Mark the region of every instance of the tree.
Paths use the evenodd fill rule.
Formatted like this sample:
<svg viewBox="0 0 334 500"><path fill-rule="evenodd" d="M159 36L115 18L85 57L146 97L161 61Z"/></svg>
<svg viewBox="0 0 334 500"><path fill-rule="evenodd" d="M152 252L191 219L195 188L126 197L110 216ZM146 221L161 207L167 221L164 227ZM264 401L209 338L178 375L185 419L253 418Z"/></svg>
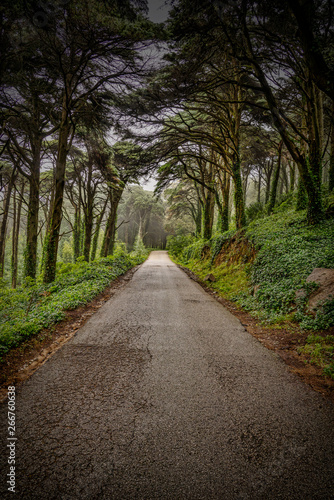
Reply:
<svg viewBox="0 0 334 500"><path fill-rule="evenodd" d="M193 222L195 229L195 235L200 238L201 234L201 222L202 220L201 207L198 194L192 182L188 179L184 179L165 191L167 198L168 209L167 212L167 219L169 220L173 218L184 220L185 215L189 215Z"/></svg>
<svg viewBox="0 0 334 500"><path fill-rule="evenodd" d="M133 79L138 77L141 70L135 44L148 37L142 27L137 21L136 12L127 1L126 8L121 9L117 2L103 3L85 1L83 7L82 2L71 1L57 16L47 32L40 33L41 45L46 64L56 70L58 82L62 92L60 107L61 113L58 136L58 149L55 172L55 191L48 233L45 242L45 259L44 282L54 281L61 221L67 156L75 133L75 128L88 100L94 99L94 92L103 90L108 96L109 103L114 94L126 92Z"/></svg>
<svg viewBox="0 0 334 500"><path fill-rule="evenodd" d="M4 269L5 252L6 236L7 227L9 214L9 210L11 199L11 197L17 175L17 169L12 170L12 171L8 169L6 173L7 173L7 181L5 185L4 194L2 216L0 227L0 278L3 277Z"/></svg>
<svg viewBox="0 0 334 500"><path fill-rule="evenodd" d="M140 186L136 185L130 185L124 193L123 201L119 215L120 225L119 234L122 240L126 242L130 248L134 247L136 243L140 245L144 244L149 245L164 246L165 242L166 234L163 228L163 223L164 207L160 199L155 196L152 192L146 191ZM151 231L152 225L158 233L154 237Z"/></svg>
<svg viewBox="0 0 334 500"><path fill-rule="evenodd" d="M12 288L16 288L17 284L18 268L18 248L20 229L21 217L25 186L25 181L23 178L21 181L21 186L19 186L17 191L14 193L13 208L13 217L12 240L12 245L11 268L11 282Z"/></svg>
<svg viewBox="0 0 334 500"><path fill-rule="evenodd" d="M125 186L130 182L136 181L143 171L141 165L141 160L142 148L128 141L123 141L115 144L110 150L110 164L105 161L105 157L100 156L100 167L108 183L109 215L107 220L103 242L101 252L101 257L105 257L113 254L116 233L117 211Z"/></svg>
<svg viewBox="0 0 334 500"><path fill-rule="evenodd" d="M8 157L20 172L22 176L26 178L29 184L27 231L25 254L25 276L35 279L37 262L37 245L39 218L40 175L43 157L48 146L45 140L57 130L57 126L53 126L50 122L50 116L54 111L50 93L54 83L52 78L47 78L43 72L36 70L32 55L27 61L24 73L12 78L6 86L3 97L6 110L4 114L5 124L4 129L5 135L8 139Z"/></svg>
<svg viewBox="0 0 334 500"><path fill-rule="evenodd" d="M323 209L321 199L321 145L322 111L321 94L316 87L317 81L313 76L307 51L303 53L301 40L295 37L296 20L280 2L269 4L265 2L220 2L179 0L171 14L171 23L173 35L179 37L173 55L168 57L171 62L175 61L176 76L173 83L177 91L185 85L184 78L180 77L179 66L184 73L188 72L186 87L191 89L191 98L201 100L203 95L206 102L206 114L210 113L208 104L211 103L217 114L217 90L221 93L221 87L230 88L240 93L221 102L228 103L231 110L228 116L233 118L239 115L232 111L236 104L246 111L245 105L255 107L262 111L264 117L263 123L271 129L275 127L292 159L298 167L301 180L307 193L308 202L308 220L310 224L315 223L323 216ZM242 152L242 146L239 141L235 141L231 168L234 172L235 194L240 199L239 156ZM325 12L323 2L317 12L317 33L326 33L328 41L332 34L331 30L318 12ZM302 126L300 121L303 97L306 99L306 131ZM197 85L197 69L202 67L207 70L201 74L201 86ZM210 51L213 47L220 60L220 65ZM306 152L298 145L298 141L307 144ZM240 227L245 220L237 215L237 222ZM292 93L295 107L291 110L291 99L287 98ZM221 137L232 139L225 130ZM199 53L202 66L198 65ZM269 115L272 123L267 123ZM278 31L277 26L285 27ZM174 55L179 52L180 58ZM290 94L285 93L288 87Z"/></svg>

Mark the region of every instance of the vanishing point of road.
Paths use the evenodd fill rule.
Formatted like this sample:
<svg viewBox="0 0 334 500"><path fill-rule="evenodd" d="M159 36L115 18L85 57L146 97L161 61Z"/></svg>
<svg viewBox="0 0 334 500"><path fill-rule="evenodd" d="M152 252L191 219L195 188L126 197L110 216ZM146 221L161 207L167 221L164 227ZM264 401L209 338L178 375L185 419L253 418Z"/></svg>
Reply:
<svg viewBox="0 0 334 500"><path fill-rule="evenodd" d="M0 497L26 499L112 499L169 500L252 499L334 499L334 410L332 405L290 373L282 361L246 332L238 320L172 263L166 252L153 252L127 285L121 289L59 350L27 381L17 388L16 411L17 431L16 452L16 493L7 492L8 448L6 449L7 403L2 404L1 420L2 438Z"/></svg>

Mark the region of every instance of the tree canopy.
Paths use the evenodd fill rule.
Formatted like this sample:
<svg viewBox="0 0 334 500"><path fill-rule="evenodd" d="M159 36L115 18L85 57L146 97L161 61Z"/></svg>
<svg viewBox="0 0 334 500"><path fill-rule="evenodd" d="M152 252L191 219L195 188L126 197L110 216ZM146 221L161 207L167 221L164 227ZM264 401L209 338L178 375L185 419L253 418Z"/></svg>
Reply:
<svg viewBox="0 0 334 500"><path fill-rule="evenodd" d="M334 183L334 84L333 3L329 0L288 0L271 2L247 0L177 0L170 2L169 17L164 25L151 23L147 15L147 1L119 0L55 2L18 1L12 4L5 0L0 7L2 52L0 57L1 111L0 155L1 193L0 264L2 276L10 276L13 286L24 279L54 281L65 241L69 259L89 261L112 254L118 238L132 248L137 237L149 246L165 245L168 231L200 235L207 240L216 232L244 228L256 213L271 214L283 199L291 199L297 211L305 209L307 223L314 226L327 215ZM156 196L145 194L134 184L151 175L157 176Z"/></svg>

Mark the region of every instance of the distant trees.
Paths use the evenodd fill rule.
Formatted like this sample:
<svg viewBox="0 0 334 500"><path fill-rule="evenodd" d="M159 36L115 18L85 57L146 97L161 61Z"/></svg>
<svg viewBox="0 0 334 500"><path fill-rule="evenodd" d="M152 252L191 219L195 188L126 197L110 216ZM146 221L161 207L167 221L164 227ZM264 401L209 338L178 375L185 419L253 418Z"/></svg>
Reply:
<svg viewBox="0 0 334 500"><path fill-rule="evenodd" d="M147 246L153 248L164 248L166 244L166 239L167 233L164 229L165 219L165 208L163 202L155 197L152 192L145 191L142 187L131 185L125 192L120 206L118 220L118 238L125 243L128 249L133 249L136 243L141 242Z"/></svg>

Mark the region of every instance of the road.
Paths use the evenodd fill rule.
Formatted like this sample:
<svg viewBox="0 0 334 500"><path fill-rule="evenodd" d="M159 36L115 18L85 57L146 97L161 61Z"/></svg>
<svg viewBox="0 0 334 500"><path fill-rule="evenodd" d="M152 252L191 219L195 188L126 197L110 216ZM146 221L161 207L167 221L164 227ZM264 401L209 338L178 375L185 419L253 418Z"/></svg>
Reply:
<svg viewBox="0 0 334 500"><path fill-rule="evenodd" d="M281 360L246 332L238 320L172 263L166 252L152 252L149 259L142 265L128 284L114 295L85 325L78 333L27 381L17 388L16 409L17 430L15 476L15 499L146 499L190 500L203 499L334 499L334 407L291 374ZM1 454L2 478L0 498L12 498L4 478L9 466L6 462L10 450L4 448ZM4 431L2 442L6 447L6 404L2 404L1 427Z"/></svg>

